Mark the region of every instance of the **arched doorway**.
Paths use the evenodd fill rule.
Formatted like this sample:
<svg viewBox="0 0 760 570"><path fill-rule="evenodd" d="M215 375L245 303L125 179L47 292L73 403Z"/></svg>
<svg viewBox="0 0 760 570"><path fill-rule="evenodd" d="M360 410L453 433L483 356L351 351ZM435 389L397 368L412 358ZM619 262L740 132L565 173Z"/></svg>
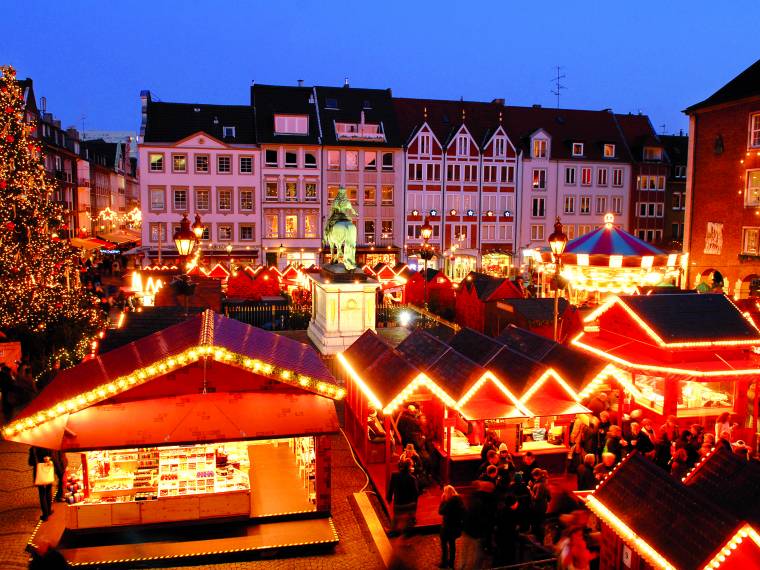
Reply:
<svg viewBox="0 0 760 570"><path fill-rule="evenodd" d="M736 298L742 299L752 297L760 297L760 275L753 273L741 278L739 290L736 292L737 296Z"/></svg>

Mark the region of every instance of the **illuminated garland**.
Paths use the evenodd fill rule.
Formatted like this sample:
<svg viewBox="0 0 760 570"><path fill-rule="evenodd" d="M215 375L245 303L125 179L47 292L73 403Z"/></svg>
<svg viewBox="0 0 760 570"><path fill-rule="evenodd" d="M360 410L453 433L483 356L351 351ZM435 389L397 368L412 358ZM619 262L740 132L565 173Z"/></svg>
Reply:
<svg viewBox="0 0 760 570"><path fill-rule="evenodd" d="M25 123L25 100L12 67L0 67L0 284L0 329L15 330L39 334L53 328L66 327L75 337L93 335L104 319L95 304L97 300L82 289L77 277L78 251L58 237L57 230L67 230L63 209L51 200L55 182L47 176L42 161L41 146L32 138L36 126ZM69 356L82 355L80 338L75 338L66 352Z"/></svg>
<svg viewBox="0 0 760 570"><path fill-rule="evenodd" d="M7 425L3 430L3 435L7 438L34 428L68 413L75 413L168 373L205 358L235 366L337 400L342 399L346 393L344 389L329 382L321 381L285 368L272 365L229 350L223 347L210 345L199 345L160 360L67 400L62 401L51 407ZM203 329L201 343L204 338L211 338L214 330Z"/></svg>

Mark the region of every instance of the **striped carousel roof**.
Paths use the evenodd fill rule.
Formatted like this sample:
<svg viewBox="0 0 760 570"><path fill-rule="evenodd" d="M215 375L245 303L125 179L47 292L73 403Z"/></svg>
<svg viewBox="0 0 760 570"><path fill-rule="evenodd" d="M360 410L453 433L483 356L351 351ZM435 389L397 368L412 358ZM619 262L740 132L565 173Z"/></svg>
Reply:
<svg viewBox="0 0 760 570"><path fill-rule="evenodd" d="M666 253L629 233L611 224L606 224L601 227L568 242L564 254L608 255L635 256L662 256Z"/></svg>

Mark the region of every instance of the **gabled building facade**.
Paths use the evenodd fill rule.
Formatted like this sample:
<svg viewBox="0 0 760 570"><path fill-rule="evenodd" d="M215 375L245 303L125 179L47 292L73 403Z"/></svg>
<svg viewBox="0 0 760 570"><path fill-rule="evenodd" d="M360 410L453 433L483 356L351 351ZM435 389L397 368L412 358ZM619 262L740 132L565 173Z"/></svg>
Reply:
<svg viewBox="0 0 760 570"><path fill-rule="evenodd" d="M686 206L686 177L688 158L688 136L681 134L677 135L663 135L659 137L664 146L668 161L669 168L665 192L665 222L663 246L668 250L681 251L683 247L684 233L684 214Z"/></svg>

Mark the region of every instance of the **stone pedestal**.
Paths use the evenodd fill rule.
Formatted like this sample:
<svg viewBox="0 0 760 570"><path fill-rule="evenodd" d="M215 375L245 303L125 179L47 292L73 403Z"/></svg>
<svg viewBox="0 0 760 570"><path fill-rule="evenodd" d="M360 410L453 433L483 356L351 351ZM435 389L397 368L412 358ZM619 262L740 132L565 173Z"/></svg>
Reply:
<svg viewBox="0 0 760 570"><path fill-rule="evenodd" d="M376 307L376 291L379 285L376 280L357 277L351 280L346 279L346 273L340 274L337 278L328 271L318 274L309 274L312 285L312 314L307 333L309 337L323 354L336 354L346 349L368 329L375 329Z"/></svg>

